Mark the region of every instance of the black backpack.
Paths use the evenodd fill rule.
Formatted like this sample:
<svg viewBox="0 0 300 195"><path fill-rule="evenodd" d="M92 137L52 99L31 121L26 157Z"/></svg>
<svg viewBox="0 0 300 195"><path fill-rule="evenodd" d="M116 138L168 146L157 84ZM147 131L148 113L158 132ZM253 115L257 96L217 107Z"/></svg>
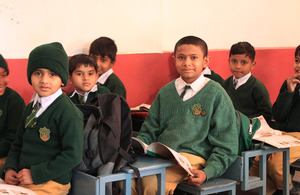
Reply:
<svg viewBox="0 0 300 195"><path fill-rule="evenodd" d="M81 110L84 115L84 122L85 126L84 133L84 151L82 163L75 169L95 176L106 175L117 172L125 165L128 163L133 163L137 160L131 146L132 140L132 125L130 109L125 99L117 94L110 93L100 95L88 104L80 105L75 105Z"/></svg>

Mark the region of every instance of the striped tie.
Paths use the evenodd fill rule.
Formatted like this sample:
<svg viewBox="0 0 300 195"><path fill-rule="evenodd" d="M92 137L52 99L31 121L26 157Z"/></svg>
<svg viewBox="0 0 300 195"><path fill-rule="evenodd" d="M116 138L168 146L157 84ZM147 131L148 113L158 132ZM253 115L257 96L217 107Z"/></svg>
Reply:
<svg viewBox="0 0 300 195"><path fill-rule="evenodd" d="M36 113L40 106L40 103L36 103L31 113L26 119L25 124L25 128L30 127L28 128L33 128L36 124L36 116L35 118Z"/></svg>
<svg viewBox="0 0 300 195"><path fill-rule="evenodd" d="M84 96L78 94L78 99L80 104L84 104Z"/></svg>
<svg viewBox="0 0 300 195"><path fill-rule="evenodd" d="M184 95L185 95L187 90L191 88L189 85L187 85L184 87L184 91L181 93L180 98L183 99Z"/></svg>
<svg viewBox="0 0 300 195"><path fill-rule="evenodd" d="M238 83L237 79L233 79L233 86L236 90L237 81Z"/></svg>

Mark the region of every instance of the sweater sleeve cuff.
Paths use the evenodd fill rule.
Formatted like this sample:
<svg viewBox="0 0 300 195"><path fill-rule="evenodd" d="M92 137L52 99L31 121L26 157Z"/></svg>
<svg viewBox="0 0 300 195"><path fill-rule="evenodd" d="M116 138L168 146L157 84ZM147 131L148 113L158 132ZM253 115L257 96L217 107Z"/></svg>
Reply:
<svg viewBox="0 0 300 195"><path fill-rule="evenodd" d="M46 174L43 174L43 169L40 164L39 165L31 166L30 170L31 172L32 179L34 183L34 184L38 185L36 184L41 184L46 182L49 181L48 179L43 176Z"/></svg>
<svg viewBox="0 0 300 195"><path fill-rule="evenodd" d="M207 179L207 180L211 178L215 177L216 168L211 166L207 166L202 170L205 172Z"/></svg>

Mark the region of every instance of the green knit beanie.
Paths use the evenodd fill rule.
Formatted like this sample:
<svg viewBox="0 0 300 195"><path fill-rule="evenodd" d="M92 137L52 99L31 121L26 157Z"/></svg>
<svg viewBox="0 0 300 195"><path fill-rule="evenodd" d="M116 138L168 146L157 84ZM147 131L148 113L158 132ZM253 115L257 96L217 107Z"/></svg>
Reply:
<svg viewBox="0 0 300 195"><path fill-rule="evenodd" d="M40 68L43 68L48 69L59 75L65 87L67 85L69 73L68 72L69 67L68 57L61 43L57 42L41 45L32 50L29 56L28 62L27 73L28 81L30 85L31 83L31 76L34 71Z"/></svg>
<svg viewBox="0 0 300 195"><path fill-rule="evenodd" d="M0 67L4 68L7 72L8 75L9 73L8 66L5 60L1 54L0 55Z"/></svg>

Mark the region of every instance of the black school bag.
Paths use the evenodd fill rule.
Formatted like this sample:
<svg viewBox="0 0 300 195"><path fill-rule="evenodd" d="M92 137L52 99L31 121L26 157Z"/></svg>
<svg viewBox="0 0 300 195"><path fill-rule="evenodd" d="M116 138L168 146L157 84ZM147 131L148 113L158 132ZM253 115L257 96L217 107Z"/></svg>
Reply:
<svg viewBox="0 0 300 195"><path fill-rule="evenodd" d="M77 105L84 115L84 122L85 126L84 133L84 151L82 163L75 169L95 176L107 175L119 171L121 167L128 163L135 163L136 158L131 147L132 139L132 125L130 109L125 99L117 94L110 93L106 94L100 94L92 101L88 104L81 105Z"/></svg>

